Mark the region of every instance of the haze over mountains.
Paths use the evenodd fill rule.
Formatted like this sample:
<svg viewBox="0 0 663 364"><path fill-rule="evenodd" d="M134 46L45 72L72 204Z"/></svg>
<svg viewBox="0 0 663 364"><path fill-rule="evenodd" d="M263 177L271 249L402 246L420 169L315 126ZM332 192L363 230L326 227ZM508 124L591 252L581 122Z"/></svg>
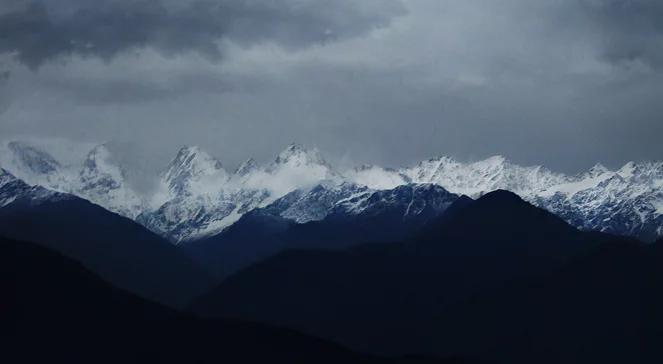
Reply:
<svg viewBox="0 0 663 364"><path fill-rule="evenodd" d="M156 233L175 243L197 240L218 234L254 208L278 209L280 217L300 223L322 220L335 211L343 210L350 215L362 210L375 192L412 184L433 184L441 186L450 192L475 198L497 189L509 190L538 206L548 209L578 228L632 236L651 242L663 234L663 162L630 162L614 172L599 164L584 173L572 176L551 171L541 166L520 167L500 155L472 163L461 163L447 157L434 158L406 168L392 169L369 165L341 171L335 169L315 150L294 144L289 146L270 163L261 166L250 158L234 171L226 170L221 161L197 147L183 147L160 175L154 177L157 190L152 193L140 193L128 182L123 167L104 145L94 146L86 153L66 161L59 161L45 148L18 141L6 143L0 158L0 166L27 184L76 195L140 223Z"/></svg>

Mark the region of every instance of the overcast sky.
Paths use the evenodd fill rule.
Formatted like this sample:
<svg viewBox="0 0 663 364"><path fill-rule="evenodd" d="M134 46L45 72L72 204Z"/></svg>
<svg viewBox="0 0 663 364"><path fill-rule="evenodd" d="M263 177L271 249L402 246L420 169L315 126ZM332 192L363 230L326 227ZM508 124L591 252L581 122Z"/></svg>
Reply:
<svg viewBox="0 0 663 364"><path fill-rule="evenodd" d="M121 0L1 0L0 5L0 136L4 139L34 136L98 142L111 141L119 150L156 165L166 163L183 144L200 145L231 167L250 156L266 160L293 141L316 147L336 163L376 163L395 167L442 154L471 161L499 153L521 164L543 164L557 171L575 172L599 162L615 167L629 160L662 159L663 150L663 0Z"/></svg>

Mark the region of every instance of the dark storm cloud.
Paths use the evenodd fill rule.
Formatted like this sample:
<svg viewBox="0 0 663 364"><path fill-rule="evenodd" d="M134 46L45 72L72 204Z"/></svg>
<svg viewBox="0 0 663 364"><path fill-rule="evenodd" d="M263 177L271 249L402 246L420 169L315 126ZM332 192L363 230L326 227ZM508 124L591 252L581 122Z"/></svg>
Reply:
<svg viewBox="0 0 663 364"><path fill-rule="evenodd" d="M4 112L7 107L9 103L9 98L7 89L5 84L9 81L10 75L11 75L9 71L4 71L0 70L0 115Z"/></svg>
<svg viewBox="0 0 663 364"><path fill-rule="evenodd" d="M591 20L595 21L602 39L604 48L604 56L611 62L618 63L636 61L641 61L651 66L658 67L663 66L663 1L657 0L584 0L584 9L589 16Z"/></svg>
<svg viewBox="0 0 663 364"><path fill-rule="evenodd" d="M251 155L264 162L293 140L319 148L332 159L400 166L442 154L470 161L501 153L519 164L543 164L555 170L579 172L599 161L614 168L629 160L660 159L663 152L661 116L663 112L662 0L401 0L375 0L222 0L97 1L85 0L0 0L0 69L12 72L9 78L0 77L0 139L26 135L88 141L111 141L134 145L142 151L128 154L155 156L149 166L163 167L182 144L197 144L220 158L227 165L235 165ZM40 67L37 73L24 66Z"/></svg>
<svg viewBox="0 0 663 364"><path fill-rule="evenodd" d="M149 47L168 55L194 51L212 59L218 59L222 56L218 41L226 39L245 45L263 42L274 42L289 48L298 48L359 35L377 27L385 26L395 16L403 14L404 9L398 0L357 2L353 0L317 1L303 0L266 1L218 0L186 0L178 2L170 0L117 0L99 1L77 0L52 1L40 0L14 0L0 6L0 53L10 53L33 69L53 58L70 55L93 56L109 59L123 52Z"/></svg>

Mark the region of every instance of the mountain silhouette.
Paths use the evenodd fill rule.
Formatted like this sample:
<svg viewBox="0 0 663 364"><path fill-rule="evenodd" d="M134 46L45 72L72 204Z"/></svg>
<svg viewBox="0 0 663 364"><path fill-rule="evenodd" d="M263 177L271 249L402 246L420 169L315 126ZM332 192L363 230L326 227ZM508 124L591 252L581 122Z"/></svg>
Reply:
<svg viewBox="0 0 663 364"><path fill-rule="evenodd" d="M0 234L11 238L28 241L33 241L61 252L65 255L83 263L87 267L112 283L147 298L176 306L182 306L195 296L201 294L210 287L211 279L207 272L197 266L189 257L176 247L131 220L108 211L85 200L70 195L60 194L52 198L37 200L28 197L21 198L0 209Z"/></svg>
<svg viewBox="0 0 663 364"><path fill-rule="evenodd" d="M433 320L426 330L430 345L436 347L438 353L471 353L476 357L487 357L515 363L529 363L535 357L537 363L587 363L591 362L610 363L660 363L663 359L663 350L659 344L663 334L663 315L660 308L663 303L663 293L660 288L663 283L663 250L660 242L650 246L642 246L622 241L615 241L606 244L566 265L550 276L520 280L495 291L478 295L461 304L450 307Z"/></svg>
<svg viewBox="0 0 663 364"><path fill-rule="evenodd" d="M453 354L455 347L441 344L435 337L450 337L462 328L462 322L452 330L442 319L447 311L464 305L475 297L497 292L514 282L531 279L537 282L551 276L575 260L595 253L596 249L618 241L627 246L640 247L639 243L605 234L581 232L550 213L529 204L513 193L497 190L476 200L460 199L443 214L426 226L418 236L398 243L366 244L345 251L295 250L284 252L231 276L214 290L194 302L192 309L202 315L250 319L298 329L304 332L331 339L359 350L391 354L433 352ZM462 353L481 355L483 351L472 352L471 332L464 343L470 348ZM529 362L541 362L536 356L528 356ZM506 362L519 357L503 355ZM551 353L560 352L566 348L551 348ZM516 341L522 345L527 345L527 341ZM474 329L482 330L478 323Z"/></svg>
<svg viewBox="0 0 663 364"><path fill-rule="evenodd" d="M370 363L378 364L421 363L467 363L460 360L441 360L418 358L386 359L356 353L329 342L299 334L293 331L233 320L205 320L144 300L112 286L74 261L58 253L34 244L0 238L0 286L4 295L0 305L0 332L3 338L3 350L0 354L3 363L67 362L72 363L253 363L269 362L284 363Z"/></svg>

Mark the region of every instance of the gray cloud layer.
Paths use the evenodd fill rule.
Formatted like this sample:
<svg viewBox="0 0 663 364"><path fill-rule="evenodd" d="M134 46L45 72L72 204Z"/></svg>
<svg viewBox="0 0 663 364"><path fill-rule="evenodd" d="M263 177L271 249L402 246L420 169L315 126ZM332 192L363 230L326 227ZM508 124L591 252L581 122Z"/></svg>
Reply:
<svg viewBox="0 0 663 364"><path fill-rule="evenodd" d="M605 50L604 55L609 59L615 62L628 62L639 60L656 67L663 65L663 2L655 0L584 0L584 10L588 15L589 19L596 22L597 29L601 33Z"/></svg>
<svg viewBox="0 0 663 364"><path fill-rule="evenodd" d="M265 160L292 141L318 146L337 161L371 162L397 166L441 154L472 160L500 153L520 163L540 163L567 172L579 171L599 161L614 167L628 160L659 159L663 156L663 102L663 3L659 0L335 0L222 0L96 1L72 0L44 1L6 0L0 3L0 74L0 136L10 138L28 135L99 141L114 140L132 153L150 157L149 165L163 166L181 144L199 144L232 166L250 155Z"/></svg>
<svg viewBox="0 0 663 364"><path fill-rule="evenodd" d="M52 1L42 0L27 0L22 2L14 1L0 14L0 52L14 52L21 62L35 68L50 59L68 55L94 56L109 59L121 53L149 47L168 55L184 52L197 52L213 59L220 59L219 41L226 38L245 45L271 41L287 47L296 48L358 35L374 28L387 25L392 17L403 13L404 10L396 0L383 1L372 6L361 5L351 0L320 2L293 0L276 1L186 0L178 2L159 0L111 0L105 1L71 0Z"/></svg>

